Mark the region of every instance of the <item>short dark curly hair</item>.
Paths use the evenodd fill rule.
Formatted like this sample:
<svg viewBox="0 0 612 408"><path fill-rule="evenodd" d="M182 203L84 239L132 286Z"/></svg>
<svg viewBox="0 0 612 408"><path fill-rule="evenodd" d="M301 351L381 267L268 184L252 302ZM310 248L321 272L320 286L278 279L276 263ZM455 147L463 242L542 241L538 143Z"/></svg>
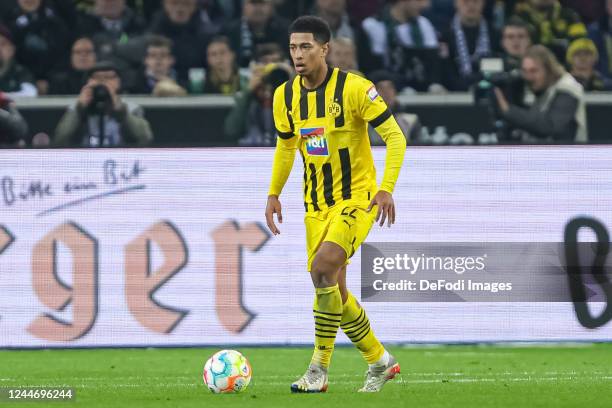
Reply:
<svg viewBox="0 0 612 408"><path fill-rule="evenodd" d="M331 29L326 21L319 17L310 15L298 17L292 24L289 29L289 36L294 33L311 33L316 41L321 44L328 43L331 39Z"/></svg>

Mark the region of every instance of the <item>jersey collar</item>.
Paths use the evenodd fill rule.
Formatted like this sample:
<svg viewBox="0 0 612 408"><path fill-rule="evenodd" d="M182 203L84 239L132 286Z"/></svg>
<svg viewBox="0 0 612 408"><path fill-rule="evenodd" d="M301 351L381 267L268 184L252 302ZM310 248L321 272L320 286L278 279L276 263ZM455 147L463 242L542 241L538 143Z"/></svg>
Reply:
<svg viewBox="0 0 612 408"><path fill-rule="evenodd" d="M323 82L317 87L313 89L309 89L304 86L303 83L303 79L300 75L299 77L299 82L302 92L312 92L316 91L325 87L329 81L335 69L335 68L328 66L327 69L327 73L325 78Z"/></svg>

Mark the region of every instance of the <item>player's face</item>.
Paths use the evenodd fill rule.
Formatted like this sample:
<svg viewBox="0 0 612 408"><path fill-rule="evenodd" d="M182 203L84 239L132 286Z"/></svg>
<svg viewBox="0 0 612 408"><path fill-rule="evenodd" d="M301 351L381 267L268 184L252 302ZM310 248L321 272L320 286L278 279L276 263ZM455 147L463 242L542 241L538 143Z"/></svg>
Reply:
<svg viewBox="0 0 612 408"><path fill-rule="evenodd" d="M325 59L328 51L328 44L319 44L314 38L313 33L292 33L290 37L290 45L289 45L291 57L295 67L296 72L300 75L307 76L318 69L322 65L325 63Z"/></svg>

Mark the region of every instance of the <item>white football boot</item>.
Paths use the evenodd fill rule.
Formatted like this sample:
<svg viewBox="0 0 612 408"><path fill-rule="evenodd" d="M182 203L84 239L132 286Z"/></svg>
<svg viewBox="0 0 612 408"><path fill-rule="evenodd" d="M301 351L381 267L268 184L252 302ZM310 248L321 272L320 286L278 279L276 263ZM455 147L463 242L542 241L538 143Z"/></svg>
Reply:
<svg viewBox="0 0 612 408"><path fill-rule="evenodd" d="M311 364L303 376L291 385L291 393L317 393L326 392L328 387L328 380L327 369L317 365Z"/></svg>
<svg viewBox="0 0 612 408"><path fill-rule="evenodd" d="M369 367L368 371L366 373L366 377L364 385L361 389L357 390L360 392L379 392L385 383L393 378L400 373L400 366L393 356L389 354L389 360L387 365L379 366L374 365Z"/></svg>

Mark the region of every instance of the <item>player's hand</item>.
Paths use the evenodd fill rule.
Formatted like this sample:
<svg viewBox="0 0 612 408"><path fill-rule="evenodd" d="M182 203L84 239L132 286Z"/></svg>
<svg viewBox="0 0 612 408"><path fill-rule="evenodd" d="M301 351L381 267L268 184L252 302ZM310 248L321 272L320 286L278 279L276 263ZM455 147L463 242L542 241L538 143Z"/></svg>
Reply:
<svg viewBox="0 0 612 408"><path fill-rule="evenodd" d="M282 223L282 215L281 204L277 195L270 195L268 197L266 209L265 214L267 225L271 232L275 235L281 234L274 222L273 215L276 212L279 223Z"/></svg>
<svg viewBox="0 0 612 408"><path fill-rule="evenodd" d="M380 219L380 226L383 226L386 219L388 222L388 227L395 223L395 210L394 201L392 195L388 192L381 190L377 192L377 193L371 201L367 210L369 213L374 206L375 205L379 206L375 220L377 223Z"/></svg>

